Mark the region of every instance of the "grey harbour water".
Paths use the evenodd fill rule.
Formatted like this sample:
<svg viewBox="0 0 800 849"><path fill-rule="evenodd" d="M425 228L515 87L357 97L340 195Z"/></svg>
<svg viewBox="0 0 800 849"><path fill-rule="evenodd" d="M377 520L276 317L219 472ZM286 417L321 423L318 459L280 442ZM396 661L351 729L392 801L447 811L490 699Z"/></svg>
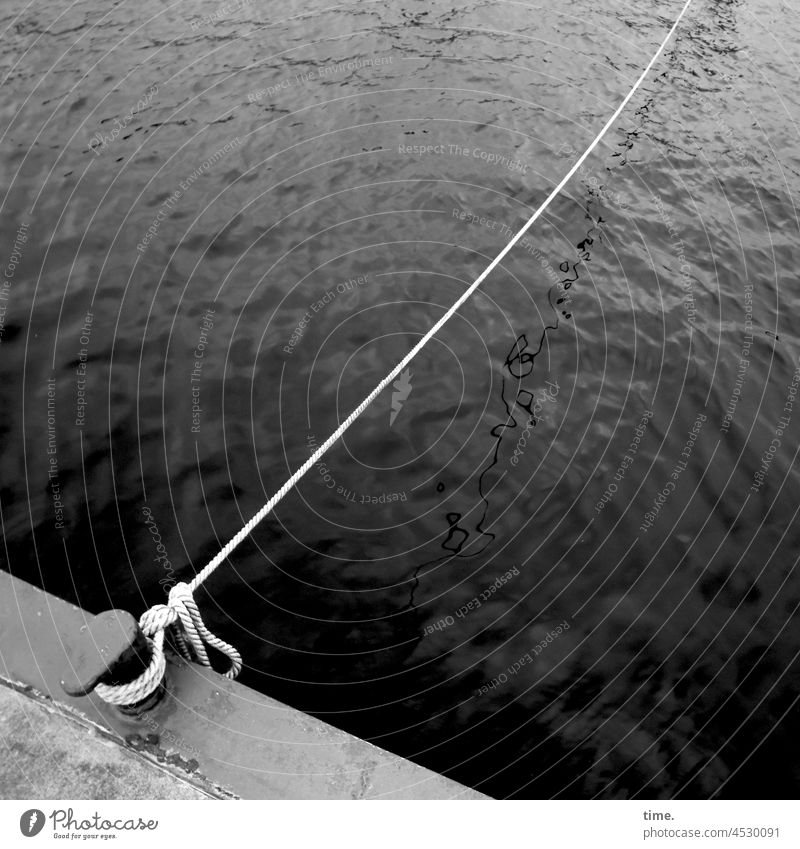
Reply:
<svg viewBox="0 0 800 849"><path fill-rule="evenodd" d="M787 756L798 736L798 482L800 343L797 332L798 44L800 24L788 5L756 0L698 2L627 111L540 222L408 370L196 596L210 627L243 652L246 684L490 795L541 798L793 797L798 792L798 762ZM21 4L3 4L3 175L0 357L3 403L0 485L4 569L94 612L113 606L139 613L205 564L480 273L581 153L632 85L679 11L681 3L346 3Z"/></svg>

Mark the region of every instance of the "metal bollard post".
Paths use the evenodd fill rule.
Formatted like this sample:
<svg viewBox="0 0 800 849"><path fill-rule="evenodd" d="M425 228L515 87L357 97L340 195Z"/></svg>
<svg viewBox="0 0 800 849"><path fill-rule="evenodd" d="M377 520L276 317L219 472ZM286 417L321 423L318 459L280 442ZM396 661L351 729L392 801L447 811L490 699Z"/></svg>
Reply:
<svg viewBox="0 0 800 849"><path fill-rule="evenodd" d="M99 684L118 685L133 681L149 666L152 654L149 644L136 619L128 611L113 609L101 613L91 618L78 634L64 636L64 643L71 664L61 681L62 689L70 696L77 697L89 695ZM165 694L164 681L148 698L134 705L117 706L121 713L128 715L138 715L153 708Z"/></svg>

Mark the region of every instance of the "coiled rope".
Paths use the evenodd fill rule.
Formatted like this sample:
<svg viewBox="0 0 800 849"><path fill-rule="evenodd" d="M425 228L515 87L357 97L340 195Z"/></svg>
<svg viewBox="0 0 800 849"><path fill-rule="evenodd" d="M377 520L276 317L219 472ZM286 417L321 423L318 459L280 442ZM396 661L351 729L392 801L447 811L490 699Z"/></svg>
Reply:
<svg viewBox="0 0 800 849"><path fill-rule="evenodd" d="M164 636L167 629L172 629L179 652L187 659L194 659L205 666L211 666L205 647L213 647L227 656L231 662L225 674L230 679L237 677L242 665L241 656L236 649L214 635L205 627L192 594L250 534L301 479L332 447L385 388L389 386L467 300L546 210L584 163L619 117L661 55L693 1L687 0L678 16L655 53L631 89L588 147L539 207L480 275L404 357L225 546L189 583L179 583L170 590L167 605L159 604L145 612L140 619L140 626L147 637L152 650L152 658L148 668L140 677L125 685L98 685L96 691L103 700L118 705L130 705L144 700L157 689L163 677L165 668Z"/></svg>

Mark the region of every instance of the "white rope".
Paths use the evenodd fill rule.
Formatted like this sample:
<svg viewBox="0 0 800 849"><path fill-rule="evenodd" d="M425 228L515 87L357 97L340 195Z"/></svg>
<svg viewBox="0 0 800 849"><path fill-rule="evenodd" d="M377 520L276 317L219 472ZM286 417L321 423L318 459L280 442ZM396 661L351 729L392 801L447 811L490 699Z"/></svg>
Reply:
<svg viewBox="0 0 800 849"><path fill-rule="evenodd" d="M589 146L533 214L480 275L402 359L246 524L188 584L177 584L170 593L168 606L158 605L145 613L140 621L152 629L157 619L156 631L152 631L154 651L151 666L136 682L120 687L97 687L99 694L108 701L109 691L113 691L115 700L124 689L128 698L133 693L139 702L156 689L159 684L150 685L163 664L163 629L173 625L180 640L179 626L183 628L183 634L189 641L198 660L204 665L210 666L204 644L217 648L232 660L226 676L234 679L241 668L241 657L235 649L209 632L202 621L192 594L250 534L313 466L322 458L384 389L388 387L469 298L550 205L584 163L619 117L658 59L693 1L687 0L680 13L657 50L629 92ZM146 617L157 611L170 611L168 616L162 614L151 620ZM133 685L143 680L142 688L138 691ZM141 695L149 687L149 692Z"/></svg>
<svg viewBox="0 0 800 849"><path fill-rule="evenodd" d="M105 701L114 705L128 706L140 703L157 690L164 676L166 665L164 650L164 640L167 629L172 628L176 644L181 654L188 660L195 660L207 667L211 666L205 647L209 645L229 657L230 665L225 674L227 678L235 678L241 669L242 661L239 652L234 648L208 631L202 619L188 584L181 582L171 587L167 605L158 604L143 613L139 621L139 626L146 637L151 650L151 659L149 665L139 677L130 682L120 685L98 684L94 691Z"/></svg>

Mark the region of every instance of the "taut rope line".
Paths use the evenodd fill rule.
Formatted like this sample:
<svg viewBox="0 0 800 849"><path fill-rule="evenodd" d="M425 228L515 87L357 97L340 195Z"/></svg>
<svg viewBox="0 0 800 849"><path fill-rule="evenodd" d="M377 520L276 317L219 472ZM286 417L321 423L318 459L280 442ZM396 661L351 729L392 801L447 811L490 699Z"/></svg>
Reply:
<svg viewBox="0 0 800 849"><path fill-rule="evenodd" d="M687 0L659 47L626 96L585 151L527 221L478 277L403 358L243 527L189 583L177 583L170 591L167 605L156 605L141 616L140 625L150 641L152 657L149 667L140 677L128 684L97 686L97 692L104 700L117 704L131 704L144 700L158 687L164 674L165 662L163 647L165 629L172 626L180 653L189 660L193 657L203 665L210 666L205 646L210 646L227 655L231 662L225 676L235 679L242 666L241 656L236 649L215 636L205 627L192 594L250 534L313 466L321 459L386 387L392 383L422 349L472 295L480 285L545 211L587 159L619 117L661 55L693 1Z"/></svg>

